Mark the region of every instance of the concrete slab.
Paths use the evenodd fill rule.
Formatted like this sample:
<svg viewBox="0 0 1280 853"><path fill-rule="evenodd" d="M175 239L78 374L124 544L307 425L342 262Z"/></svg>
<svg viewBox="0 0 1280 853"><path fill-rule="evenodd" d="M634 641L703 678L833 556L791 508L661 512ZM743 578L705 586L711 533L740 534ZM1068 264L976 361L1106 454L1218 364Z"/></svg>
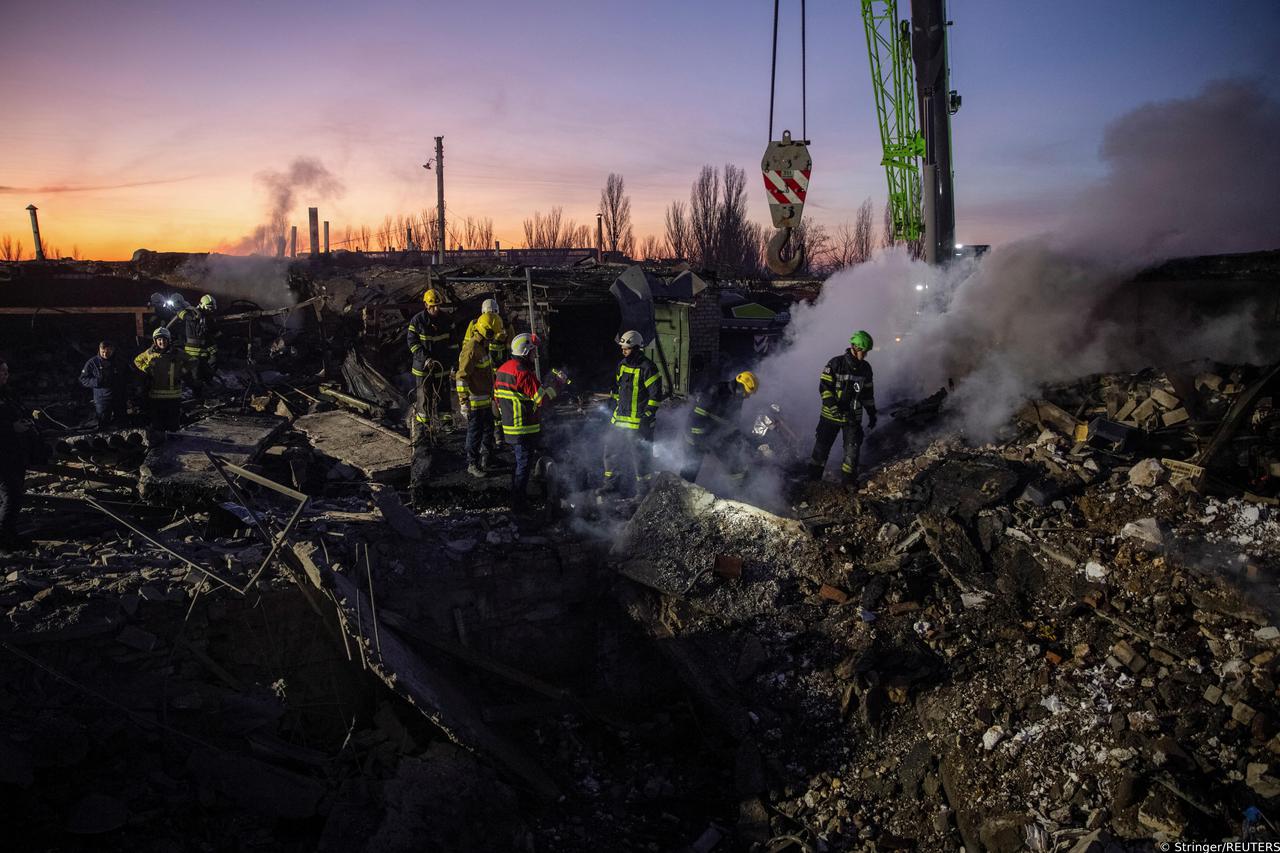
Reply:
<svg viewBox="0 0 1280 853"><path fill-rule="evenodd" d="M287 421L279 417L217 414L192 424L149 450L140 471L139 489L144 500L155 503L171 501L186 504L217 499L225 494L226 486L205 453L213 453L236 465L243 465L255 459L284 427Z"/></svg>
<svg viewBox="0 0 1280 853"><path fill-rule="evenodd" d="M390 482L407 478L410 470L412 447L407 438L377 424L344 411L335 410L301 416L294 421L294 427L306 435L316 450L353 467L370 480L377 482Z"/></svg>

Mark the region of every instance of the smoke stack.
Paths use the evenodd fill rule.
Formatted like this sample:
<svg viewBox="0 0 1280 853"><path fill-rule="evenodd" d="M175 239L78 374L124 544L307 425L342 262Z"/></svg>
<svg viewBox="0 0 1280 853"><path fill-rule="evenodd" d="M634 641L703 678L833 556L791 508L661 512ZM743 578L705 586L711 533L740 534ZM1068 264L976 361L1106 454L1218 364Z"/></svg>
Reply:
<svg viewBox="0 0 1280 853"><path fill-rule="evenodd" d="M291 226L290 247L290 258L297 258L297 225Z"/></svg>
<svg viewBox="0 0 1280 853"><path fill-rule="evenodd" d="M603 263L603 221L602 214L597 213L597 263Z"/></svg>
<svg viewBox="0 0 1280 853"><path fill-rule="evenodd" d="M40 236L36 206L33 203L27 206L30 216L35 248L35 256L36 260L45 260L44 249Z"/></svg>
<svg viewBox="0 0 1280 853"><path fill-rule="evenodd" d="M330 235L329 228L330 224L327 220L323 222L323 251L325 256L330 255Z"/></svg>
<svg viewBox="0 0 1280 853"><path fill-rule="evenodd" d="M318 256L320 251L319 240L319 232L318 207L308 207L310 257L314 258Z"/></svg>

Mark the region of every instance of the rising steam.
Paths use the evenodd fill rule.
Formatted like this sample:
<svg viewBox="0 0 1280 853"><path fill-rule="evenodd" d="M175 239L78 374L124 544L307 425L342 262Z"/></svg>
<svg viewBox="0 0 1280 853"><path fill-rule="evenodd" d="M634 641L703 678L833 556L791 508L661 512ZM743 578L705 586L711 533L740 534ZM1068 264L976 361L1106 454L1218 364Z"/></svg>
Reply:
<svg viewBox="0 0 1280 853"><path fill-rule="evenodd" d="M927 394L954 379L950 408L972 440L985 440L1044 384L1097 372L1201 358L1235 361L1259 361L1254 311L1190 316L1173 301L1152 306L1143 314L1115 310L1135 272L1169 257L1276 248L1280 147L1267 142L1280 137L1280 103L1254 81L1214 82L1196 97L1144 106L1118 119L1106 131L1100 154L1109 171L1101 182L1064 201L1063 225L1053 233L997 247L977 264L940 271L909 260L899 248L830 278L815 305L796 307L784 350L759 365L763 396L781 402L801 430L810 431L818 414L817 378L825 361L842 350L855 329L869 329L878 342L872 356L879 403Z"/></svg>

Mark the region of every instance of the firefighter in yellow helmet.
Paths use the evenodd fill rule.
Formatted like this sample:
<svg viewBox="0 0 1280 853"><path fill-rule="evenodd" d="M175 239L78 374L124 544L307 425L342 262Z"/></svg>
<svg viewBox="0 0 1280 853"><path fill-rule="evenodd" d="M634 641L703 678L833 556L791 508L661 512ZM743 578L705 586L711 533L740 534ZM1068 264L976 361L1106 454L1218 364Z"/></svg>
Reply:
<svg viewBox="0 0 1280 853"><path fill-rule="evenodd" d="M478 479L486 476L494 449L494 400L493 395L495 366L492 360L490 345L496 330L501 324L494 314L482 314L469 328L462 345L456 372L456 391L462 416L467 420L466 445L467 471Z"/></svg>
<svg viewBox="0 0 1280 853"><path fill-rule="evenodd" d="M490 330L488 341L490 360L495 369L505 364L509 333L501 316L498 301L493 298L486 298L482 303L480 316L470 321L463 339L470 338L477 324L483 322ZM502 445L505 441L500 422L495 419L493 434L495 446Z"/></svg>
<svg viewBox="0 0 1280 853"><path fill-rule="evenodd" d="M159 432L177 432L181 427L182 378L188 360L184 351L173 345L172 334L166 326L160 326L152 332L152 346L136 356L134 360L135 368L146 377L148 404L152 428Z"/></svg>
<svg viewBox="0 0 1280 853"><path fill-rule="evenodd" d="M706 454L710 451L725 464L729 478L740 485L745 479L749 468L751 447L749 439L741 430L739 424L743 402L758 390L758 380L754 373L743 370L731 381L716 383L695 394L693 411L686 436L687 462L681 470L681 477L690 482L695 482Z"/></svg>
<svg viewBox="0 0 1280 853"><path fill-rule="evenodd" d="M454 362L449 349L449 326L441 309L443 300L437 290L429 287L423 294L424 308L409 321L405 340L412 358L412 373L415 379L416 395L414 434L435 415L447 422L451 420L450 396L446 388L448 366Z"/></svg>

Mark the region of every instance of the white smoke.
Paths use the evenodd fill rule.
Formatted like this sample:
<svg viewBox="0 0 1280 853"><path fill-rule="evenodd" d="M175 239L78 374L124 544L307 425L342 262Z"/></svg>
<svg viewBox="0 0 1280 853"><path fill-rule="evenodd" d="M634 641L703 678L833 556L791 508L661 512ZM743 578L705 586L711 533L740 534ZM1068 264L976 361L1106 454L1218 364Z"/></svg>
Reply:
<svg viewBox="0 0 1280 853"><path fill-rule="evenodd" d="M996 247L978 263L937 270L910 260L902 249L880 253L870 262L831 276L815 304L796 307L784 349L759 365L763 402L780 402L799 432L811 430L818 416L818 375L828 359L844 350L853 331L867 329L877 340L870 359L875 370L878 403L923 396L954 380L949 409L972 440L988 439L1027 397L1036 395L1044 384L1094 373L1197 358L1237 361L1258 361L1256 319L1249 307L1212 316L1196 315L1170 301L1153 305L1142 315L1124 301L1127 284L1139 270L1173 256L1273 248L1280 239L1274 224L1280 211L1280 148L1266 143L1280 137L1280 104L1255 82L1215 82L1194 98L1144 106L1117 120L1107 129L1101 153L1110 171L1105 179L1064 203L1063 227L1050 234Z"/></svg>

